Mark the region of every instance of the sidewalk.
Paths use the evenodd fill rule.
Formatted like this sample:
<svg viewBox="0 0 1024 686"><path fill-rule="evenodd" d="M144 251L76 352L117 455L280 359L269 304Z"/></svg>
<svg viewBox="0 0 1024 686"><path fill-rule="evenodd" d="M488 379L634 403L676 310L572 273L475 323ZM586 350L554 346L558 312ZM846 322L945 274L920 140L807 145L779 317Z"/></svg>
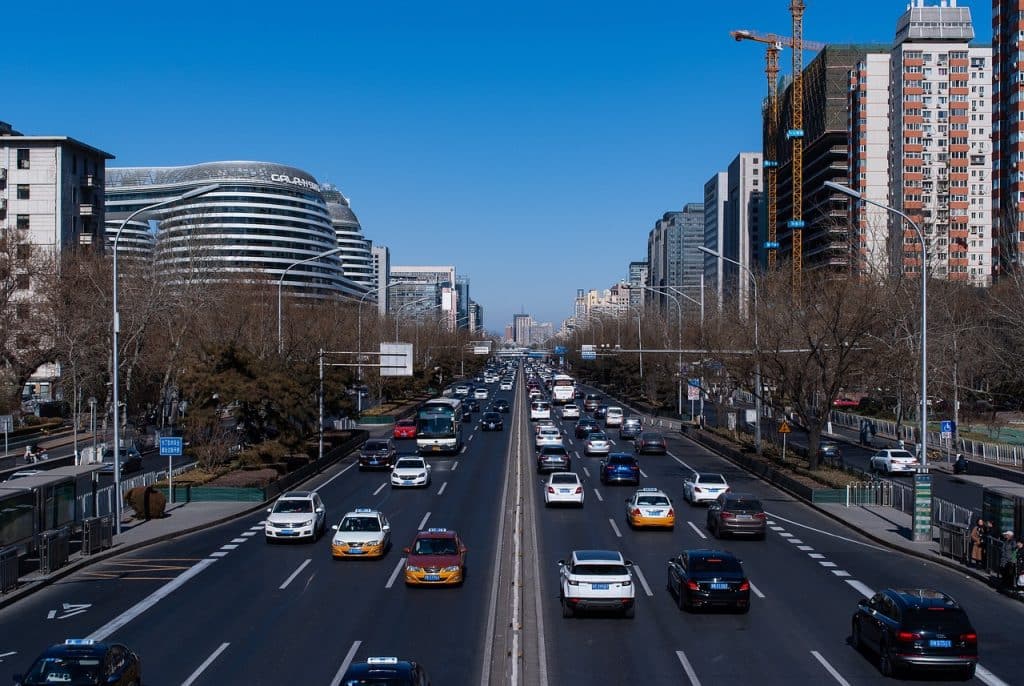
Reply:
<svg viewBox="0 0 1024 686"><path fill-rule="evenodd" d="M83 555L80 551L70 554L66 565L48 575L35 571L20 577L18 588L0 596L0 609L40 589L93 563L149 545L223 523L242 515L262 509L266 504L247 502L191 502L169 505L164 518L143 520L126 519L122 523L122 533L113 536L113 547L91 555Z"/></svg>

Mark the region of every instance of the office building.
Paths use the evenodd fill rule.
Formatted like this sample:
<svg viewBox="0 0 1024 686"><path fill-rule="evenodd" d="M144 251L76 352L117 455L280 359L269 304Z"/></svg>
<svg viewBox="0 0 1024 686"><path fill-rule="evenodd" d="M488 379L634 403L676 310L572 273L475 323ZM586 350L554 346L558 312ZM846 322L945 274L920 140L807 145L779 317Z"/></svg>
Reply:
<svg viewBox="0 0 1024 686"><path fill-rule="evenodd" d="M456 326L460 329L473 330L470 324L470 307L471 303L470 292L470 281L468 277L464 276L459 276L456 281L455 287L457 292L457 299Z"/></svg>
<svg viewBox="0 0 1024 686"><path fill-rule="evenodd" d="M993 43L992 48L992 140L993 144L992 179L992 242L994 278L998 279L1003 272L1020 268L1024 250L1024 140L1021 123L1024 119L1024 99L1021 95L1021 83L1024 78L1024 65L1021 61L1021 55L1024 50L1024 0L992 0ZM976 126L984 112L973 93L970 100L971 127Z"/></svg>
<svg viewBox="0 0 1024 686"><path fill-rule="evenodd" d="M513 341L520 346L529 346L531 337L530 328L532 318L527 314L515 314L513 317L512 327L513 331Z"/></svg>
<svg viewBox="0 0 1024 686"><path fill-rule="evenodd" d="M287 291L297 296L320 298L343 296L359 297L365 289L344 276L340 258L336 255L314 259L317 255L337 248L337 236L317 179L302 170L274 163L245 161L224 161L177 167L108 168L106 183L107 238L110 243L120 220L141 207L216 183L218 190L154 211L153 215L158 221L155 267L171 286L182 279L199 277L208 282L280 282Z"/></svg>
<svg viewBox="0 0 1024 686"><path fill-rule="evenodd" d="M469 331L472 333L480 333L484 331L483 316L483 309L481 305L475 301L470 301L468 310L469 312Z"/></svg>
<svg viewBox="0 0 1024 686"><path fill-rule="evenodd" d="M673 299L664 294L669 293L678 298L672 290L680 291L697 300L700 292L704 261L699 248L704 242L704 203L687 203L680 212L666 212L648 235L649 286L654 289L659 289L661 293L646 292L646 303L656 303L663 311L668 307L674 307Z"/></svg>
<svg viewBox="0 0 1024 686"><path fill-rule="evenodd" d="M730 164L727 171L727 185L726 218L722 247L724 258L722 268L723 274L722 279L724 292L736 294L741 311L748 311L750 294L750 280L748 272L753 270L758 262L758 252L756 245L759 233L761 197L763 187L761 153L743 152L738 154ZM743 267L738 267L729 260L739 263ZM704 253L699 253L702 264Z"/></svg>
<svg viewBox="0 0 1024 686"><path fill-rule="evenodd" d="M338 246L344 248L339 254L344 276L362 288L364 293L373 288L373 261L370 250L371 246L370 242L364 238L359 221L351 208L349 199L335 186L328 184L322 184L322 191L335 232Z"/></svg>
<svg viewBox="0 0 1024 686"><path fill-rule="evenodd" d="M391 286L388 290L388 313L393 317L443 322L448 331L455 331L457 322L458 296L456 288L456 271L454 266L393 266L390 271L390 280Z"/></svg>
<svg viewBox="0 0 1024 686"><path fill-rule="evenodd" d="M702 252L705 286L716 294L718 305L721 306L724 289L724 261L721 257L724 253L727 215L726 204L728 197L728 172L716 172L704 185L704 212L703 245L718 255L719 257Z"/></svg>
<svg viewBox="0 0 1024 686"><path fill-rule="evenodd" d="M628 282L630 287L629 296L629 305L632 307L638 307L642 305L644 300L645 291L643 287L648 285L649 274L648 263L645 261L633 261L629 263Z"/></svg>
<svg viewBox="0 0 1024 686"><path fill-rule="evenodd" d="M370 251L371 255L373 288L376 292L376 300L379 315L384 315L388 310L388 290L387 285L390 281L390 251L385 245L371 245Z"/></svg>

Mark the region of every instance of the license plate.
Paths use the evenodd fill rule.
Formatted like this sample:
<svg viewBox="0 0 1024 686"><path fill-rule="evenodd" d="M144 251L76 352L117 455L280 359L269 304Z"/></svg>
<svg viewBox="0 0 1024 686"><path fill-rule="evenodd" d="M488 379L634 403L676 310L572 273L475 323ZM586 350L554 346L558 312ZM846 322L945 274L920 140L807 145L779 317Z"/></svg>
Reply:
<svg viewBox="0 0 1024 686"><path fill-rule="evenodd" d="M727 583L711 583L710 586L711 590L728 590L729 586Z"/></svg>
<svg viewBox="0 0 1024 686"><path fill-rule="evenodd" d="M294 534L294 530L288 529L283 529L278 532L282 535L290 535Z"/></svg>
<svg viewBox="0 0 1024 686"><path fill-rule="evenodd" d="M929 641L929 647L936 648L951 648L952 644L951 640L940 640L934 639Z"/></svg>
<svg viewBox="0 0 1024 686"><path fill-rule="evenodd" d="M439 452L440 450L440 446L435 446L437 445L433 446L432 447L432 451Z"/></svg>
<svg viewBox="0 0 1024 686"><path fill-rule="evenodd" d="M736 518L744 521L748 521L753 519L753 516L749 515L740 515Z"/></svg>
<svg viewBox="0 0 1024 686"><path fill-rule="evenodd" d="M436 574L428 574L424 577L426 581L440 581L440 575Z"/></svg>
<svg viewBox="0 0 1024 686"><path fill-rule="evenodd" d="M567 494L570 493L570 489L559 489L559 493L563 494Z"/></svg>
<svg viewBox="0 0 1024 686"><path fill-rule="evenodd" d="M591 585L593 590L609 590L609 584L605 583L596 583Z"/></svg>
<svg viewBox="0 0 1024 686"><path fill-rule="evenodd" d="M663 511L661 510L652 510L648 512L648 516L657 517L662 516Z"/></svg>
<svg viewBox="0 0 1024 686"><path fill-rule="evenodd" d="M411 480L404 480L402 481L403 485L409 485L413 484L413 481Z"/></svg>
<svg viewBox="0 0 1024 686"><path fill-rule="evenodd" d="M348 552L355 555L362 554L364 552L362 548L350 547Z"/></svg>

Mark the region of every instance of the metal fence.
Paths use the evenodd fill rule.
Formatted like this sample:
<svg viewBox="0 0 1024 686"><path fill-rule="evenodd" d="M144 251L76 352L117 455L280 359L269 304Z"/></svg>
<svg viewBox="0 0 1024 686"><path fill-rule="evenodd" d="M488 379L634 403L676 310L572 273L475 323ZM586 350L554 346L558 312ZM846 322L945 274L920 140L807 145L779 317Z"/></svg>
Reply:
<svg viewBox="0 0 1024 686"><path fill-rule="evenodd" d="M891 507L907 514L914 514L914 489L910 485L884 480L877 480L848 485L845 490L846 496L845 503L847 507L859 505L873 505ZM969 527L977 516L970 508L963 507L939 498L932 497L932 521L934 525L940 526L944 524Z"/></svg>
<svg viewBox="0 0 1024 686"><path fill-rule="evenodd" d="M82 519L112 515L115 511L114 486L110 485L96 490L95 507L93 505L94 499L91 493L84 494L77 497L77 511ZM122 503L125 494L134 487L151 485L167 479L167 469L139 475L123 480L121 484ZM193 462L175 467L171 472L175 477L194 468L197 463Z"/></svg>
<svg viewBox="0 0 1024 686"><path fill-rule="evenodd" d="M69 556L70 529L66 526L61 528L44 531L39 536L40 571L44 574L49 574L59 569L67 564Z"/></svg>
<svg viewBox="0 0 1024 686"><path fill-rule="evenodd" d="M92 517L84 520L82 532L82 555L91 555L104 549L112 547L113 525L113 515L106 515L101 517Z"/></svg>

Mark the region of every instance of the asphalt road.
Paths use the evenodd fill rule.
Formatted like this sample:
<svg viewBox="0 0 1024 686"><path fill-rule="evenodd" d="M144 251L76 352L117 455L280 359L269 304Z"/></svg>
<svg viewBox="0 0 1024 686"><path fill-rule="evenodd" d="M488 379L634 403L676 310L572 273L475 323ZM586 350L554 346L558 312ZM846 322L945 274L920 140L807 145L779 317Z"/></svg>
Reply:
<svg viewBox="0 0 1024 686"><path fill-rule="evenodd" d="M860 596L886 586L932 586L949 592L964 604L979 631L982 669L975 683L1019 683L1019 628L1024 620L1024 607L947 568L880 548L680 436L669 436L670 456L642 456L643 485L663 487L675 501L678 520L674 531L632 531L624 519L624 502L632 488L600 485L596 469L599 459L580 456L573 464L587 486L586 506L581 509L544 509L540 477L534 472L532 441L510 458L524 461L524 502L536 525L537 548L524 550L524 560L540 565L539 584L524 589L524 601L540 606L538 620L523 628L532 646L543 635L541 685L554 684L847 684L885 683L873 661L848 645L850 617ZM417 659L429 669L434 684L481 684L503 481L510 437L527 426L508 414L506 432L481 433L474 425L464 455L432 459L434 481L428 490L391 491L384 472L359 472L345 459L315 482L333 523L353 507L379 507L391 518L394 548L380 561L332 561L327 537L314 544L266 545L262 539L262 512L202 532L99 563L0 612L0 659L10 672L22 671L43 647L68 637L93 636L123 641L142 654L146 684L334 684L346 661L381 654ZM558 598L556 562L577 548L617 548L637 564L638 599L635 619L604 616L562 618ZM687 547L721 546L739 554L756 589L749 615L680 613L665 587L667 559ZM722 472L735 490L751 492L763 499L772 524L766 541L713 540L705 528L706 511L682 501L682 478L692 469ZM469 547L469 572L463 588L407 589L401 581L402 550L419 527L457 528Z"/></svg>

